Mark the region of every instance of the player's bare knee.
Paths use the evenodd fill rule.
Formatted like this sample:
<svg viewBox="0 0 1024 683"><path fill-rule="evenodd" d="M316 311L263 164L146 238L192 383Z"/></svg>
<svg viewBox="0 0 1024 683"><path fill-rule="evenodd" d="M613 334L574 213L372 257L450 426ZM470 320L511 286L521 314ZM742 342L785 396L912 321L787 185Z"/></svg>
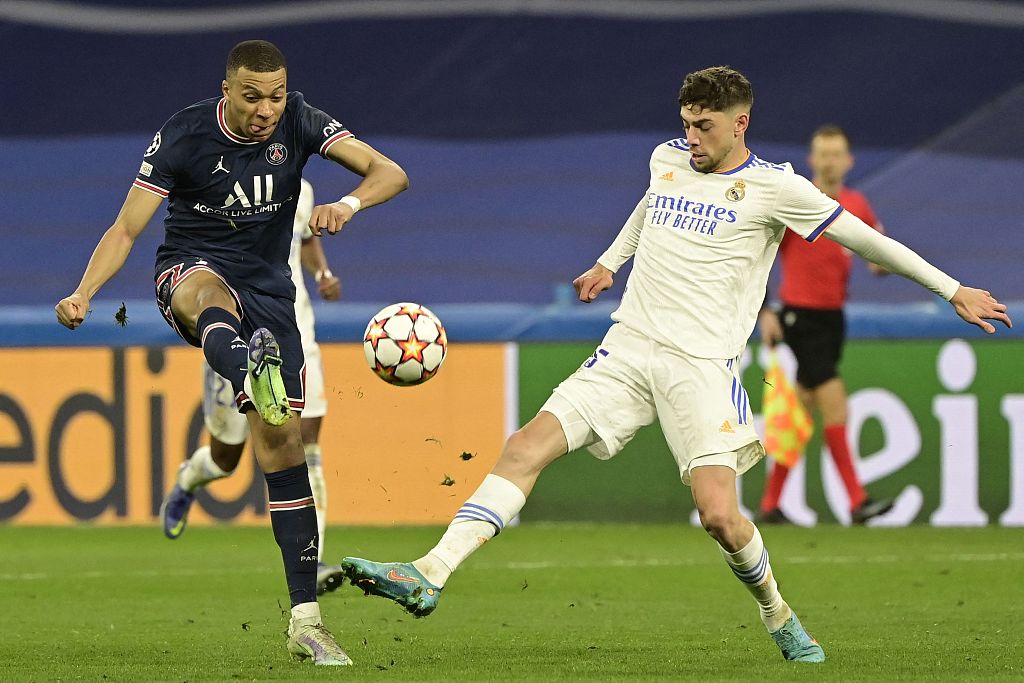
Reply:
<svg viewBox="0 0 1024 683"><path fill-rule="evenodd" d="M213 307L222 308L238 316L237 305L233 297L221 280L210 273L200 272L189 277L176 288L172 296L171 305L175 318L186 326L191 333L195 334L199 316L205 310Z"/></svg>
<svg viewBox="0 0 1024 683"><path fill-rule="evenodd" d="M734 513L723 506L710 505L698 509L702 526L709 535L720 543L731 537L732 533L738 522Z"/></svg>
<svg viewBox="0 0 1024 683"><path fill-rule="evenodd" d="M501 455L500 461L504 468L525 474L538 471L542 468L547 458L541 441L524 429L520 429L508 437Z"/></svg>
<svg viewBox="0 0 1024 683"><path fill-rule="evenodd" d="M244 449L245 443L235 444L230 444L222 442L215 438L211 438L210 447L211 458L216 465L226 472L233 472L237 467Z"/></svg>
<svg viewBox="0 0 1024 683"><path fill-rule="evenodd" d="M257 431L254 435L257 449L257 453L264 468L281 469L298 465L305 461L304 449L300 431L290 423L280 427L265 426Z"/></svg>
<svg viewBox="0 0 1024 683"><path fill-rule="evenodd" d="M501 453L500 461L505 468L511 469L517 471L525 471L530 469L531 457L531 439L520 429L509 436Z"/></svg>

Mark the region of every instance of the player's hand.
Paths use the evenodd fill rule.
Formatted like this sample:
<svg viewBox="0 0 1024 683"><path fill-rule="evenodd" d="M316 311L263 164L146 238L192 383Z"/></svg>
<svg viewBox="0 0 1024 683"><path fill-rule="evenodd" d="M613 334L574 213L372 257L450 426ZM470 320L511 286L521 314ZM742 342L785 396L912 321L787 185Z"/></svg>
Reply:
<svg viewBox="0 0 1024 683"><path fill-rule="evenodd" d="M610 288L613 284L613 271L598 263L574 280L573 285L581 302L588 303L594 301L600 293Z"/></svg>
<svg viewBox="0 0 1024 683"><path fill-rule="evenodd" d="M333 203L315 206L309 221L309 228L315 236L320 237L322 230L326 230L328 234L333 235L340 231L345 224L352 218L354 212L351 207L344 203L337 202Z"/></svg>
<svg viewBox="0 0 1024 683"><path fill-rule="evenodd" d="M772 348L783 339L783 332L781 322L777 313L767 308L763 308L758 315L758 324L761 340L768 348Z"/></svg>
<svg viewBox="0 0 1024 683"><path fill-rule="evenodd" d="M1007 306L997 301L988 291L969 287L960 286L950 301L959 316L964 320L979 327L987 333L991 334L995 333L995 327L985 320L996 320L1001 322L1009 328L1012 328L1012 321L1006 312Z"/></svg>
<svg viewBox="0 0 1024 683"><path fill-rule="evenodd" d="M90 300L77 291L71 295L61 300L55 307L56 316L59 323L73 330L82 324L90 308Z"/></svg>
<svg viewBox="0 0 1024 683"><path fill-rule="evenodd" d="M329 271L324 271L317 280L318 290L321 297L327 301L334 301L340 298L342 289L340 279Z"/></svg>

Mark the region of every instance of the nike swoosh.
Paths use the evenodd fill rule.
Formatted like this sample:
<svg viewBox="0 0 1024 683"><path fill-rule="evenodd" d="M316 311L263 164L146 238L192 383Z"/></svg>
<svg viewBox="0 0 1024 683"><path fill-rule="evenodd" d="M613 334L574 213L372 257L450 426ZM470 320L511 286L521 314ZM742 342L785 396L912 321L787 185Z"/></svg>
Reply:
<svg viewBox="0 0 1024 683"><path fill-rule="evenodd" d="M398 573L396 570L392 569L387 573L387 578L392 581L411 583L416 583L419 581L417 579Z"/></svg>

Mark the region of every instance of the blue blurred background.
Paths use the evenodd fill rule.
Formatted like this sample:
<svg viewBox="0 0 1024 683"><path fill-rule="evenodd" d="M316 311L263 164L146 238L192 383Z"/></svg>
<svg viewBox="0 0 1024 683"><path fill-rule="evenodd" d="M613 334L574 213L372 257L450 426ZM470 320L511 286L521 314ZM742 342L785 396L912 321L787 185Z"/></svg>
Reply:
<svg viewBox="0 0 1024 683"><path fill-rule="evenodd" d="M113 220L154 131L175 111L219 92L226 54L235 41L258 37L278 43L289 59L289 86L406 167L413 187L393 202L365 213L325 246L350 301L488 302L544 303L602 252L646 187L649 151L661 141L680 136L676 97L684 73L707 65L729 64L745 72L754 84L755 103L748 145L760 157L805 169L806 143L815 126L835 122L849 130L857 160L850 183L866 192L889 232L964 282L982 284L1002 299L1024 299L1019 259L1024 252L1024 137L1017 119L1024 104L1024 3L1012 2L967 3L909 0L900 3L836 2L511 1L252 2L183 0L143 3L121 1L60 3L10 0L0 3L5 103L0 119L0 189L0 304L52 304L73 289L99 236ZM151 296L153 254L163 232L155 219L121 272L101 294L108 299L137 299ZM899 278L874 279L858 265L851 290L853 300L899 302L931 299L929 293ZM344 170L314 157L306 168L322 199L336 199L356 184Z"/></svg>

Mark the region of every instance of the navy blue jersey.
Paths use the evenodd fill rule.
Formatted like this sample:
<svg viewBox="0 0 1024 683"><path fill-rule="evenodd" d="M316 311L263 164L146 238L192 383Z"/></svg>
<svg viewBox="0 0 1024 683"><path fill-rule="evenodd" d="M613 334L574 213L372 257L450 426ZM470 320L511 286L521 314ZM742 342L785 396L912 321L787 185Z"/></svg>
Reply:
<svg viewBox="0 0 1024 683"><path fill-rule="evenodd" d="M316 152L323 156L332 144L352 135L345 127L329 115L307 104L299 91L287 94L285 110L272 136L264 142L251 142L234 134L226 124L222 97L201 101L171 116L154 138L146 153L134 186L169 199L164 241L157 253L157 264L178 256L197 256L209 260L232 287L294 299L294 286L291 279L288 258L302 170L308 158Z"/></svg>

